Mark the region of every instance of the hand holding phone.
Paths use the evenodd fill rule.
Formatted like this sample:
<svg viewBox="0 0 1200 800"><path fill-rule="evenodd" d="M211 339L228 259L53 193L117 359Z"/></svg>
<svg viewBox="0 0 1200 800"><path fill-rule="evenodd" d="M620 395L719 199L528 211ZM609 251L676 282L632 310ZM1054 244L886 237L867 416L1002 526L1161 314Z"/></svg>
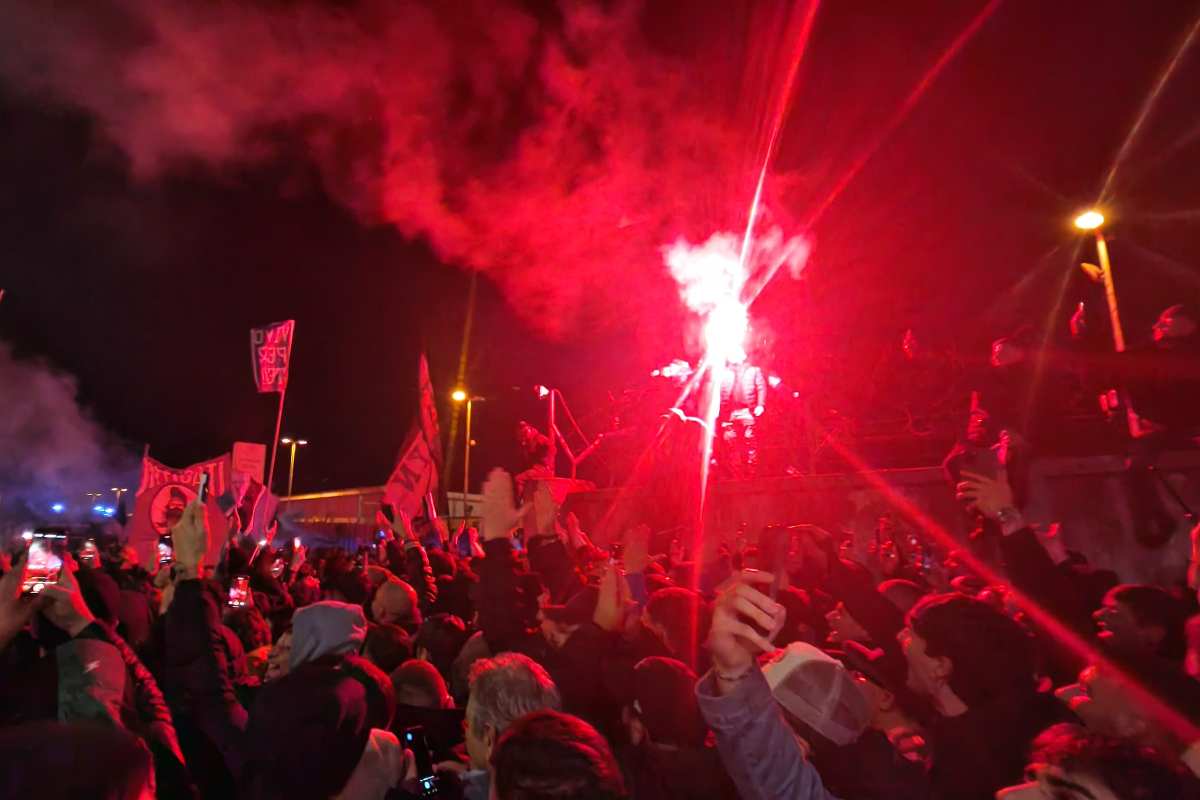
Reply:
<svg viewBox="0 0 1200 800"><path fill-rule="evenodd" d="M22 584L22 594L41 594L46 587L57 584L63 569L63 562L62 558L66 548L66 533L48 530L35 530L30 538L26 555L25 572Z"/></svg>
<svg viewBox="0 0 1200 800"><path fill-rule="evenodd" d="M424 798L439 797L439 782L434 770L431 753L422 726L413 726L404 729L402 746L413 753L416 767L417 796Z"/></svg>
<svg viewBox="0 0 1200 800"><path fill-rule="evenodd" d="M252 605L252 599L249 588L249 578L245 575L239 575L234 577L229 590L228 600L227 602L230 607L237 608L244 608Z"/></svg>

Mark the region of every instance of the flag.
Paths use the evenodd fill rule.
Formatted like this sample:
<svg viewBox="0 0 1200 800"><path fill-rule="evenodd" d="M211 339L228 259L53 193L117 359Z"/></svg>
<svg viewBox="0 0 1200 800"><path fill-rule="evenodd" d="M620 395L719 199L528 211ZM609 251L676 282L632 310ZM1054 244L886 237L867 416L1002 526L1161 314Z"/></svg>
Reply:
<svg viewBox="0 0 1200 800"><path fill-rule="evenodd" d="M128 544L133 547L144 567L151 569L157 560L157 544L161 535L167 534L180 518L185 507L196 499L200 476L207 471L210 477L209 498L207 508L210 538L207 564L216 565L226 530L226 521L215 499L230 489L231 461L228 453L216 458L178 469L167 466L144 454L141 478L128 527Z"/></svg>
<svg viewBox="0 0 1200 800"><path fill-rule="evenodd" d="M384 488L384 498L397 509L405 511L412 517L424 515L423 498L431 491L436 497L438 490L438 478L442 460L442 456L434 392L429 374L427 359L422 352L418 369L419 403L413 426L399 453L396 465Z"/></svg>
<svg viewBox="0 0 1200 800"><path fill-rule="evenodd" d="M274 323L261 328L253 328L250 332L252 367L257 388L260 393L283 392L287 385L295 322L289 321Z"/></svg>

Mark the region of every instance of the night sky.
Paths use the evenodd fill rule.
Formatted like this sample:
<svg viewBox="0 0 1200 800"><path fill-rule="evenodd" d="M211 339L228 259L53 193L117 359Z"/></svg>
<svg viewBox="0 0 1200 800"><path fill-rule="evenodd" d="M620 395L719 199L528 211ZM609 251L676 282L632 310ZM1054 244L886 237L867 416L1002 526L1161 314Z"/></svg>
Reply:
<svg viewBox="0 0 1200 800"><path fill-rule="evenodd" d="M0 74L0 287L0 335L22 357L39 357L77 377L82 405L135 452L149 442L153 456L178 466L223 452L233 440L270 441L276 396L255 394L249 365L248 328L286 318L298 321L284 432L312 440L298 467L297 491L377 484L385 479L414 412L416 355L425 348L437 391L448 396L457 370L470 272L426 242L346 207L290 129L261 132L273 145L265 158L217 166L183 158L151 177L134 177L125 155L79 105ZM778 277L753 310L760 358L798 386L818 385L830 404L861 411L876 395L861 379L911 326L930 347L978 348L1024 321L1043 322L1061 298L1057 330L1080 299L1100 313L1102 297L1078 275L1073 213L1095 199L1141 107L1200 12L1200 2L1014 2L1001 3L810 231L817 244L803 280ZM476 474L513 457L510 441L516 419L540 415L530 387L537 383L560 385L590 431L601 427L607 394L635 381L684 350L683 318L654 252L613 265L604 315L589 307L556 306L557 313L585 320L555 339L528 312L500 265L482 275L466 383L490 402L478 408ZM927 70L985 3L954 0L884 3L828 1L818 12L772 171L798 176L774 196L776 215L786 226L804 221L901 106ZM1125 156L1107 195L1113 256L1129 339L1143 338L1155 314L1173 301L1195 301L1200 280L1200 47L1187 50ZM648 47L705 74L714 64L737 73L765 32L738 3L652 2L636 21ZM527 13L549 32L563 23L551 3L526 5ZM612 236L586 219L569 219L582 238ZM804 371L819 355L839 368L817 379ZM571 282L573 265L562 262L548 280ZM717 90L713 100L737 106L737 90ZM738 48L716 53L720 37L735 37ZM630 311L622 308L620 287L629 280ZM622 4L597 3L598 14ZM647 305L662 312L649 324Z"/></svg>

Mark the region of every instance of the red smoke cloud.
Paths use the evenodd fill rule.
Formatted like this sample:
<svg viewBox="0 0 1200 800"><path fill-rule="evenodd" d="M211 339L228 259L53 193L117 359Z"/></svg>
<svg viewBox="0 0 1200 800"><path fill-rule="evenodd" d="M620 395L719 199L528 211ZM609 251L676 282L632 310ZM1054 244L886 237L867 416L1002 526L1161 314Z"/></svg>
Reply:
<svg viewBox="0 0 1200 800"><path fill-rule="evenodd" d="M79 5L1 2L6 22L0 34L0 74L21 90L43 93L93 113L103 134L127 154L133 174L145 178L197 160L217 168L279 157L282 142L301 141L319 168L329 191L370 223L389 223L410 237L425 237L445 261L488 273L527 319L547 335L564 336L614 325L677 326L680 304L662 262L661 247L681 236L702 242L715 230L741 231L763 153L763 111L772 104L775 52L755 39L763 31L782 49L793 3L764 3L679 34L700 49L682 56L652 45L640 3L567 2L535 15L515 1L463 0L451 3L373 2L289 6L279 3L192 3L179 0L111 0Z"/></svg>

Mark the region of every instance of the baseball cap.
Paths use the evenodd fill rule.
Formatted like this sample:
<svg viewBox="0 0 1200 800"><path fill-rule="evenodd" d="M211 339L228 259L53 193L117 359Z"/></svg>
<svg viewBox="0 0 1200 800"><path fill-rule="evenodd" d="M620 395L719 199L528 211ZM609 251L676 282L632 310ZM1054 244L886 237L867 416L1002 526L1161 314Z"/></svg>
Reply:
<svg viewBox="0 0 1200 800"><path fill-rule="evenodd" d="M866 697L842 663L816 647L802 642L794 642L776 653L763 669L775 700L786 710L812 730L839 746L850 744L859 737L868 724L870 711Z"/></svg>

